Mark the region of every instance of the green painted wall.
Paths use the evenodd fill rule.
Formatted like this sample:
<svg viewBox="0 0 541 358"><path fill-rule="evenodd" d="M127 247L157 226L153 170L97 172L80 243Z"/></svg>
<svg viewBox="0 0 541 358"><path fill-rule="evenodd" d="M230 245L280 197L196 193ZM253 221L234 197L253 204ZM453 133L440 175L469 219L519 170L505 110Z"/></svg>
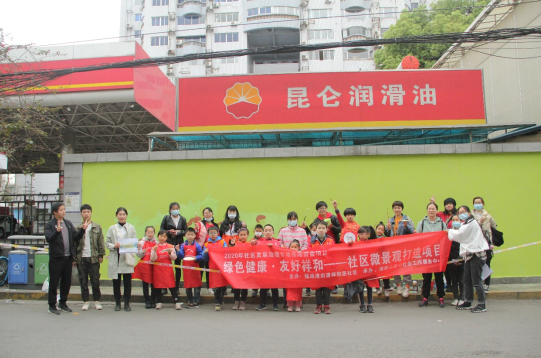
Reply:
<svg viewBox="0 0 541 358"><path fill-rule="evenodd" d="M93 219L106 229L115 222L115 209L122 205L129 210L128 222L135 225L138 236L143 237L145 225L158 227L172 200L181 203L181 214L189 220L196 213L202 217L202 208L209 206L214 209L215 215L221 222L228 204L236 205L251 231L259 214L266 217L261 223L272 223L276 230L285 225L287 212L295 210L302 219L308 208L307 223L317 216L315 205L318 200L325 200L331 206L331 199L337 200L341 209L352 206L357 212L357 222L364 226L387 220L387 213L392 215L391 204L395 199L405 202L405 212L416 223L426 215L426 206L432 194L436 196L441 211L445 197L453 197L460 204L471 205L473 196L481 195L506 238L504 248L540 240L539 214L536 206L541 194L541 153L494 154L383 156L329 157L311 158L278 158L90 163L83 165L83 202L93 205ZM541 244L496 255L493 261L494 277L541 276L541 266L538 262L541 252ZM102 264L102 273L106 272L107 266Z"/></svg>

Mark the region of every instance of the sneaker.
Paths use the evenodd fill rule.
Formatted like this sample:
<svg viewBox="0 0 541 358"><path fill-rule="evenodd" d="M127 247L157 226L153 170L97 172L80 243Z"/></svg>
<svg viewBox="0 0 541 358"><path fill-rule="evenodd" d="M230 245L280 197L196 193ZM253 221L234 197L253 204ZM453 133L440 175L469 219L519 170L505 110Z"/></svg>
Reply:
<svg viewBox="0 0 541 358"><path fill-rule="evenodd" d="M485 293L488 293L490 290L490 286L489 285L485 285L485 289L484 287Z"/></svg>
<svg viewBox="0 0 541 358"><path fill-rule="evenodd" d="M278 305L273 305L273 310L275 311L279 311L280 310Z"/></svg>
<svg viewBox="0 0 541 358"><path fill-rule="evenodd" d="M311 296L311 289L309 288L307 288L305 292L306 297L307 296Z"/></svg>
<svg viewBox="0 0 541 358"><path fill-rule="evenodd" d="M256 297L258 293L258 291L257 290L253 290L251 296L252 297Z"/></svg>
<svg viewBox="0 0 541 358"><path fill-rule="evenodd" d="M213 295L214 295L214 290L211 288L210 287L207 291L208 294Z"/></svg>
<svg viewBox="0 0 541 358"><path fill-rule="evenodd" d="M445 303L443 298L440 298L439 300L439 304L440 308L444 308L445 307Z"/></svg>
<svg viewBox="0 0 541 358"><path fill-rule="evenodd" d="M234 306L233 305L232 310L239 310L240 303L239 301L235 301Z"/></svg>
<svg viewBox="0 0 541 358"><path fill-rule="evenodd" d="M299 306L297 306L295 310L297 312L301 312L301 307Z"/></svg>
<svg viewBox="0 0 541 358"><path fill-rule="evenodd" d="M162 303L157 303L156 305L156 309L159 310L162 308Z"/></svg>
<svg viewBox="0 0 541 358"><path fill-rule="evenodd" d="M293 306L289 306L287 309L287 312L293 312Z"/></svg>
<svg viewBox="0 0 541 358"><path fill-rule="evenodd" d="M314 313L315 314L321 314L322 306L320 305L318 305L315 310Z"/></svg>
<svg viewBox="0 0 541 358"><path fill-rule="evenodd" d="M456 308L458 310L468 310L472 308L470 302L464 302L464 303L457 305Z"/></svg>
<svg viewBox="0 0 541 358"><path fill-rule="evenodd" d="M390 296L390 289L384 289L384 296L387 298L391 297Z"/></svg>
<svg viewBox="0 0 541 358"><path fill-rule="evenodd" d="M451 304L453 306L457 306L459 301L457 300L459 299L454 299Z"/></svg>
<svg viewBox="0 0 541 358"><path fill-rule="evenodd" d="M465 303L464 302L463 300L459 300L457 305L461 305Z"/></svg>
<svg viewBox="0 0 541 358"><path fill-rule="evenodd" d="M58 307L61 311L70 312L72 312L72 308L71 310L65 303L63 304L59 304Z"/></svg>
<svg viewBox="0 0 541 358"><path fill-rule="evenodd" d="M479 313L486 312L486 306L483 304L478 304L475 308L471 309L471 312L474 313Z"/></svg>
<svg viewBox="0 0 541 358"><path fill-rule="evenodd" d="M330 314L332 313L330 309L330 305L329 307L328 305L324 307L324 313L326 314Z"/></svg>
<svg viewBox="0 0 541 358"><path fill-rule="evenodd" d="M402 295L403 291L403 290L402 286L398 286L397 289L397 293L398 295Z"/></svg>
<svg viewBox="0 0 541 358"><path fill-rule="evenodd" d="M88 311L89 307L89 303L88 302L84 302L82 307L82 311Z"/></svg>
<svg viewBox="0 0 541 358"><path fill-rule="evenodd" d="M58 310L56 306L51 307L51 305L48 310L48 313L51 314L56 315L60 315L60 311Z"/></svg>
<svg viewBox="0 0 541 358"><path fill-rule="evenodd" d="M403 290L402 297L404 298L408 298L409 296L409 286L406 286Z"/></svg>
<svg viewBox="0 0 541 358"><path fill-rule="evenodd" d="M266 305L260 305L255 309L258 311L266 310Z"/></svg>
<svg viewBox="0 0 541 358"><path fill-rule="evenodd" d="M374 312L373 308L371 304L369 304L368 306L367 304L367 309L368 313L374 313Z"/></svg>
<svg viewBox="0 0 541 358"><path fill-rule="evenodd" d="M244 310L246 309L245 302L243 301L240 302L239 310L245 311Z"/></svg>
<svg viewBox="0 0 541 358"><path fill-rule="evenodd" d="M182 309L181 304L182 303L176 302L175 305L175 310L180 310Z"/></svg>
<svg viewBox="0 0 541 358"><path fill-rule="evenodd" d="M194 304L191 302L190 302L184 307L187 309L192 309Z"/></svg>
<svg viewBox="0 0 541 358"><path fill-rule="evenodd" d="M215 304L215 311L221 311L221 305L219 304Z"/></svg>
<svg viewBox="0 0 541 358"><path fill-rule="evenodd" d="M103 308L99 301L95 301L95 309L98 310L102 310Z"/></svg>
<svg viewBox="0 0 541 358"><path fill-rule="evenodd" d="M379 296L381 296L383 292L382 291L380 288L378 288L376 294Z"/></svg>
<svg viewBox="0 0 541 358"><path fill-rule="evenodd" d="M428 306L428 300L427 298L423 298L421 302L419 303L419 307L423 307Z"/></svg>
<svg viewBox="0 0 541 358"><path fill-rule="evenodd" d="M152 308L152 305L150 301L146 301L148 302L145 302L145 308L148 309Z"/></svg>
<svg viewBox="0 0 541 358"><path fill-rule="evenodd" d="M332 289L332 294L338 294L338 290L336 287L333 291Z"/></svg>
<svg viewBox="0 0 541 358"><path fill-rule="evenodd" d="M359 306L360 308L360 312L363 313L367 313L367 310L365 305L363 304Z"/></svg>

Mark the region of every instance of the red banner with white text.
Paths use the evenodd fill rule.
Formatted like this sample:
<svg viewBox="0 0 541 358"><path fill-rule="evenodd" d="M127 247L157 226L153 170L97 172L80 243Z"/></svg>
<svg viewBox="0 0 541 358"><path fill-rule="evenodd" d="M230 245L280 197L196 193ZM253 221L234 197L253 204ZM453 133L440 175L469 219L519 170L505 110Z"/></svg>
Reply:
<svg viewBox="0 0 541 358"><path fill-rule="evenodd" d="M232 287L241 289L260 288L275 288L326 287L343 284L360 279L365 280L397 275L445 271L451 245L446 232L434 232L357 242L352 245L342 244L325 246L299 251L276 247L258 246L213 249L210 253L210 257L222 274ZM210 287L217 287L211 279Z"/></svg>

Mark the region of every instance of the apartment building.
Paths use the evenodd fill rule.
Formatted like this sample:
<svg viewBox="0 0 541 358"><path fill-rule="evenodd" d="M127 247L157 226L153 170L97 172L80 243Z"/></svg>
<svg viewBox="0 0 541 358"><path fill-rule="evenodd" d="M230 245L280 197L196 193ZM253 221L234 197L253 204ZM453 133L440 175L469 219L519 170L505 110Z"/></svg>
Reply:
<svg viewBox="0 0 541 358"><path fill-rule="evenodd" d="M257 47L323 43L375 38L380 38L390 25L395 23L402 9L416 9L420 4L415 0L197 0L122 0L120 32L123 41L138 41L149 55L154 57L177 56L202 52L225 51ZM286 54L259 55L190 61L168 66L163 69L171 79L175 77L267 73L354 71L374 70L374 48L369 46L342 48Z"/></svg>

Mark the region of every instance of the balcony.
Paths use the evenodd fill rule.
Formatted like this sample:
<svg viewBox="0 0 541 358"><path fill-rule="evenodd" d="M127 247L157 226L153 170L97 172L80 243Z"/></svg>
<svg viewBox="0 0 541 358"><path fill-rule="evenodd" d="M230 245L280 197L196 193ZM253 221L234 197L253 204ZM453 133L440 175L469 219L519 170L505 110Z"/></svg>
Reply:
<svg viewBox="0 0 541 358"><path fill-rule="evenodd" d="M202 42L194 41L185 41L177 44L176 56L181 56L191 54L202 53L206 52L206 44Z"/></svg>
<svg viewBox="0 0 541 358"><path fill-rule="evenodd" d="M343 31L343 40L346 41L359 40L363 40L368 39L372 37L372 33L371 29L366 28L362 26L353 26L355 27L350 27L344 30Z"/></svg>
<svg viewBox="0 0 541 358"><path fill-rule="evenodd" d="M300 7L302 0L248 0L246 3L245 7L248 9L253 8L273 6L281 6L294 7L296 8Z"/></svg>
<svg viewBox="0 0 541 358"><path fill-rule="evenodd" d="M184 2L177 5L179 9L178 14L178 15L183 17L188 16L196 16L200 17L204 14L203 10L204 8L201 2L202 1L184 1Z"/></svg>
<svg viewBox="0 0 541 358"><path fill-rule="evenodd" d="M341 9L351 13L354 13L363 11L367 9L369 10L371 6L371 1L369 0L341 0Z"/></svg>
<svg viewBox="0 0 541 358"><path fill-rule="evenodd" d="M276 14L270 14L266 15L260 15L247 18L247 22L244 27L244 32L250 32L260 30L270 29L277 28L294 29L298 31L300 27L300 21L298 15ZM276 18L276 22L272 21Z"/></svg>

